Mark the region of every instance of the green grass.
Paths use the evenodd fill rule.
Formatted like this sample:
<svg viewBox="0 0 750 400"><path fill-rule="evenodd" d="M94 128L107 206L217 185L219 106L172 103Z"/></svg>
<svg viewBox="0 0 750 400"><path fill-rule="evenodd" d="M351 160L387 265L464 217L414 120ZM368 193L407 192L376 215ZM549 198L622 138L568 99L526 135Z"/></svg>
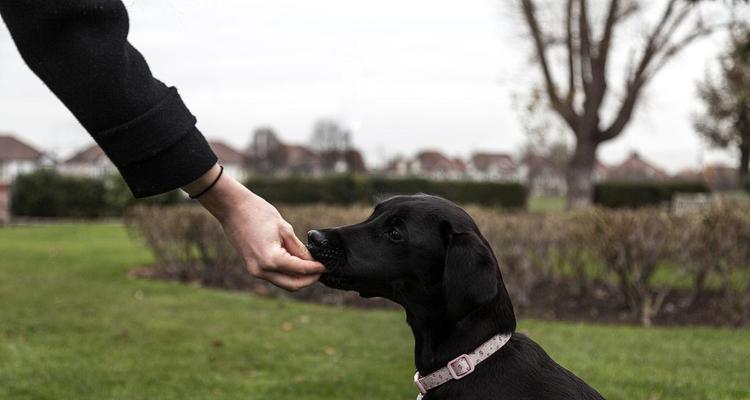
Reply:
<svg viewBox="0 0 750 400"><path fill-rule="evenodd" d="M152 261L148 252L131 241L118 225L65 225L0 229L0 399L363 399L412 399L416 393L410 381L413 373L412 339L400 312L347 310L203 289L171 283L129 279L127 271ZM750 332L703 328L651 329L530 321L521 321L520 329L529 333L559 362L599 389L608 399L750 399Z"/></svg>
<svg viewBox="0 0 750 400"><path fill-rule="evenodd" d="M565 211L565 198L561 196L531 196L528 201L528 207L529 212L540 213L556 213Z"/></svg>

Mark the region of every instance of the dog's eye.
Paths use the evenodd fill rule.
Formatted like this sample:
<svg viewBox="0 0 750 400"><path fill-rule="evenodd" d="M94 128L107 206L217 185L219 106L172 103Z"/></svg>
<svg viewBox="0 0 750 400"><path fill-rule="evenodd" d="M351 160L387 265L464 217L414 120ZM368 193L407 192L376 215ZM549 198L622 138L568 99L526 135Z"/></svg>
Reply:
<svg viewBox="0 0 750 400"><path fill-rule="evenodd" d="M395 228L391 228L387 233L387 235L390 240L395 242L399 242L403 241L403 237L399 231Z"/></svg>

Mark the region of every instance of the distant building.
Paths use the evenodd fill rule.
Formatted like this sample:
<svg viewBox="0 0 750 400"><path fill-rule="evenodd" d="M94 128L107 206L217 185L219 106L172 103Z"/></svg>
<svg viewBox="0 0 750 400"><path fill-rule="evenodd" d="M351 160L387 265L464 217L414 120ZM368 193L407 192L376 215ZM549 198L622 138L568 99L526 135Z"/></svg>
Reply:
<svg viewBox="0 0 750 400"><path fill-rule="evenodd" d="M540 196L563 196L567 191L567 186L564 166L559 165L549 158L538 154L527 154L522 161L525 168L526 174L525 178L527 187L531 195Z"/></svg>
<svg viewBox="0 0 750 400"><path fill-rule="evenodd" d="M712 191L727 191L739 189L738 169L720 163L716 163L705 166L702 172L703 180Z"/></svg>
<svg viewBox="0 0 750 400"><path fill-rule="evenodd" d="M6 184L0 183L0 225L4 224L9 222L10 218L10 185Z"/></svg>
<svg viewBox="0 0 750 400"><path fill-rule="evenodd" d="M364 158L358 150L352 149L346 150L337 150L325 151L320 153L321 167L323 172L328 173L348 173L363 174L367 173L367 168L364 161Z"/></svg>
<svg viewBox="0 0 750 400"><path fill-rule="evenodd" d="M320 157L312 150L304 146L296 145L290 145L283 143L271 129L259 129L255 133L247 152L248 165L252 173L264 175L289 175L293 174L312 175L319 175L322 170Z"/></svg>
<svg viewBox="0 0 750 400"><path fill-rule="evenodd" d="M661 180L669 178L669 175L661 168L645 160L636 152L632 152L623 162L608 169L605 179L611 181L633 181L656 180Z"/></svg>
<svg viewBox="0 0 750 400"><path fill-rule="evenodd" d="M494 153L476 152L470 158L468 164L468 174L471 179L486 181L521 181L525 175L525 167L516 161L510 154L504 153Z"/></svg>
<svg viewBox="0 0 750 400"><path fill-rule="evenodd" d="M209 141L209 145L219 160L219 162L224 168L226 173L238 180L242 181L247 178L246 157L241 152L221 141L215 140Z"/></svg>
<svg viewBox="0 0 750 400"><path fill-rule="evenodd" d="M303 175L318 176L323 174L340 173L368 173L364 158L357 149L335 150L325 150L317 151L305 145L289 144L282 142L272 129L259 129L255 133L247 152L247 164L251 172L263 175Z"/></svg>
<svg viewBox="0 0 750 400"><path fill-rule="evenodd" d="M91 144L76 153L68 159L63 162L59 167L61 173L68 175L97 178L117 173L117 169L104 152L97 144Z"/></svg>
<svg viewBox="0 0 750 400"><path fill-rule="evenodd" d="M25 143L13 136L9 135L0 135L0 184L9 184L19 175L32 172L39 167L50 162L44 153Z"/></svg>
<svg viewBox="0 0 750 400"><path fill-rule="evenodd" d="M402 177L410 176L441 180L461 179L466 177L468 167L462 160L455 158L451 158L438 151L432 150L425 150L416 154L415 157L410 159L399 157L391 161L386 167L384 171L388 175Z"/></svg>

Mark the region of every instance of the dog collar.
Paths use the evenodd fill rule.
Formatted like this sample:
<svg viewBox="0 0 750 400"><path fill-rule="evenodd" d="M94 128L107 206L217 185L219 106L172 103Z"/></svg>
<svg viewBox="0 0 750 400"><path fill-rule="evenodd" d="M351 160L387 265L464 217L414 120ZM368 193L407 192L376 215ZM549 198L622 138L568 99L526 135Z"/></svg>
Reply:
<svg viewBox="0 0 750 400"><path fill-rule="evenodd" d="M462 354L451 361L444 367L425 376L421 376L418 370L414 376L414 382L420 392L418 400L431 389L439 386L452 380L459 380L467 376L473 372L476 366L488 358L503 347L511 338L511 333L497 334L476 348L473 352L466 354Z"/></svg>

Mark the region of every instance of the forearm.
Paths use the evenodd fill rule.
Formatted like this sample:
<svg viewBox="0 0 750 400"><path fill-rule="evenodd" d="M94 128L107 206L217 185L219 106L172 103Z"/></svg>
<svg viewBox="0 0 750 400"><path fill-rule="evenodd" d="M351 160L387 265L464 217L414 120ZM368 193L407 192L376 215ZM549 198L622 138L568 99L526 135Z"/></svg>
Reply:
<svg viewBox="0 0 750 400"><path fill-rule="evenodd" d="M120 0L0 0L0 12L24 60L75 116L102 148L121 172L136 196L141 197L171 190L191 182L206 172L216 162L216 158L203 137L195 127L196 120L182 102L175 89L168 87L154 77L142 56L127 40L129 25L126 9Z"/></svg>

